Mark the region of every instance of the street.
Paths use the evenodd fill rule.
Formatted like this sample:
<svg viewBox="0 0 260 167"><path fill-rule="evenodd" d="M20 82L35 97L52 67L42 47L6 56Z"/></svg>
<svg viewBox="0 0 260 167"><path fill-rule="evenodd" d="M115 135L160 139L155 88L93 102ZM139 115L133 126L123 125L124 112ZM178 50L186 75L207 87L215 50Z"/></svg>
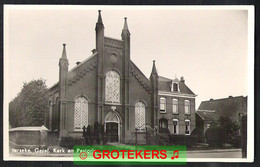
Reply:
<svg viewBox="0 0 260 167"><path fill-rule="evenodd" d="M242 158L242 150L240 149L231 149L227 150L209 150L193 151L187 151L187 158Z"/></svg>

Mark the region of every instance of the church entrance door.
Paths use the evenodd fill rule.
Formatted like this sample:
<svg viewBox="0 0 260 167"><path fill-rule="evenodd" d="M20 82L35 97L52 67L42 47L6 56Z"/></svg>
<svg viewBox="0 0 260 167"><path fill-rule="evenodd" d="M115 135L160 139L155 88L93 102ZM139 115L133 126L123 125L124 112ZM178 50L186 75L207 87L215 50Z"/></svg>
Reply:
<svg viewBox="0 0 260 167"><path fill-rule="evenodd" d="M107 137L107 141L110 142L120 142L120 120L118 114L114 111L112 111L108 113L105 118L105 132Z"/></svg>
<svg viewBox="0 0 260 167"><path fill-rule="evenodd" d="M108 139L108 142L118 142L118 123L113 122L110 122L106 123L106 131Z"/></svg>

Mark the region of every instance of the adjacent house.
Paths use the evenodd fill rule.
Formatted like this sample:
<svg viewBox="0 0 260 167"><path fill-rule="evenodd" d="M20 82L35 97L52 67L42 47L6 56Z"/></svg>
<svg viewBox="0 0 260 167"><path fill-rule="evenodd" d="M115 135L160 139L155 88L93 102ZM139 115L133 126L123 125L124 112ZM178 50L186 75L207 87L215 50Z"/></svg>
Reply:
<svg viewBox="0 0 260 167"><path fill-rule="evenodd" d="M200 137L204 136L205 132L210 126L215 125L219 125L219 120L221 116L224 117L228 117L237 122L240 123L242 116L247 114L247 97L239 96L236 97L230 96L228 98L218 99L211 99L208 101L202 101L196 113L196 126L199 137Z"/></svg>

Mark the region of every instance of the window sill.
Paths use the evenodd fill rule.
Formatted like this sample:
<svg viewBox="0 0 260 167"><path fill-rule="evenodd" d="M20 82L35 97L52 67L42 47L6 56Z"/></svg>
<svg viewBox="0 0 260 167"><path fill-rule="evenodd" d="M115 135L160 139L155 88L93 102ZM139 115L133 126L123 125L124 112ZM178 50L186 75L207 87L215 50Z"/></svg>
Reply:
<svg viewBox="0 0 260 167"><path fill-rule="evenodd" d="M83 129L74 129L73 132L83 132Z"/></svg>
<svg viewBox="0 0 260 167"><path fill-rule="evenodd" d="M162 114L166 114L168 112L164 111L161 110L160 113Z"/></svg>

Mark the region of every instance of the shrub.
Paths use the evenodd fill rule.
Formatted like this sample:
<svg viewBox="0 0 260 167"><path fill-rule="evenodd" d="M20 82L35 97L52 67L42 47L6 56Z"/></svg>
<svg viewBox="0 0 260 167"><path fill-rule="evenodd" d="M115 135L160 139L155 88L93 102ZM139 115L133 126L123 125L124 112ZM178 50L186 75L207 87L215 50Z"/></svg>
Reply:
<svg viewBox="0 0 260 167"><path fill-rule="evenodd" d="M209 145L209 147L220 147L222 146L224 142L226 137L225 138L225 134L223 137L223 128L222 128L218 126L213 126L209 128L208 128L205 133L205 137L206 141Z"/></svg>
<svg viewBox="0 0 260 167"><path fill-rule="evenodd" d="M101 143L101 126L100 128L101 125L97 122L95 122L94 125L94 139L98 145Z"/></svg>
<svg viewBox="0 0 260 167"><path fill-rule="evenodd" d="M233 136L235 137L231 137L231 143L230 143L233 147L240 148L242 147L241 143L242 145L241 140L241 136Z"/></svg>
<svg viewBox="0 0 260 167"><path fill-rule="evenodd" d="M197 136L191 135L177 135L171 134L170 137L170 144L173 145L187 145L185 146L190 147L196 143L197 143Z"/></svg>
<svg viewBox="0 0 260 167"><path fill-rule="evenodd" d="M93 145L94 140L93 133L93 127L89 125L88 125L86 133L85 142L86 145Z"/></svg>

